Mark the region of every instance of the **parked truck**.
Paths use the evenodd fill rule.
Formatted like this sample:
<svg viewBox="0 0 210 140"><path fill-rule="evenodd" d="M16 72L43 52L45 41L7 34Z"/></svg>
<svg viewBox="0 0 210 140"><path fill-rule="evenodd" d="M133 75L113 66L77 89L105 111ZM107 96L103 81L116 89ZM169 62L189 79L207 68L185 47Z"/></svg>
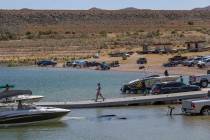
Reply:
<svg viewBox="0 0 210 140"><path fill-rule="evenodd" d="M186 100L182 101L182 110L184 113L191 114L197 114L206 115L210 115L210 100L209 98L207 99L196 99Z"/></svg>
<svg viewBox="0 0 210 140"><path fill-rule="evenodd" d="M207 75L190 76L189 79L189 83L192 85L197 85L203 88L209 87L208 86L208 85L210 82L210 70L209 72L208 70Z"/></svg>
<svg viewBox="0 0 210 140"><path fill-rule="evenodd" d="M145 83L146 89L150 90L152 87L154 85L158 83L172 81L176 81L181 77L177 75L166 76L152 75L153 76L146 77L139 79L133 80L123 85L121 89L122 93L139 93L137 92L143 90L142 85L143 80Z"/></svg>

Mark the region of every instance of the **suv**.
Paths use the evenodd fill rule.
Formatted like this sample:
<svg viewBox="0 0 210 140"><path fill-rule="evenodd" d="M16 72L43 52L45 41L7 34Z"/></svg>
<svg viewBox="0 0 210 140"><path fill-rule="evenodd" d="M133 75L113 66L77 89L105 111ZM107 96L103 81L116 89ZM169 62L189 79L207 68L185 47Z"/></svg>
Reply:
<svg viewBox="0 0 210 140"><path fill-rule="evenodd" d="M207 58L203 59L203 60L198 62L197 66L200 68L204 68L205 67L210 66L210 58Z"/></svg>
<svg viewBox="0 0 210 140"><path fill-rule="evenodd" d="M208 85L210 82L210 72L208 69L207 74L208 75L204 75L192 76L189 77L189 83L192 85L197 85L203 88L209 87L208 86Z"/></svg>
<svg viewBox="0 0 210 140"><path fill-rule="evenodd" d="M189 59L183 62L184 67L185 66L189 66L190 67L195 65L199 63L198 62L202 60L202 57L194 57L196 58Z"/></svg>
<svg viewBox="0 0 210 140"><path fill-rule="evenodd" d="M165 82L158 84L154 85L151 91L151 94L163 94L174 93L183 92L196 91L200 90L200 87L195 85L187 85L181 82Z"/></svg>

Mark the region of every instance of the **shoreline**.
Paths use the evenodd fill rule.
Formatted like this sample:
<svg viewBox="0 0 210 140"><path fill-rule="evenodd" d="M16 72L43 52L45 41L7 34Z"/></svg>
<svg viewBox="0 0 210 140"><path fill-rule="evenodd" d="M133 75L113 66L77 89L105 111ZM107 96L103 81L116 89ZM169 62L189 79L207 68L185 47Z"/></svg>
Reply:
<svg viewBox="0 0 210 140"><path fill-rule="evenodd" d="M95 58L85 59L84 60L90 61L103 62L107 62L107 63L115 61L119 61L120 65L119 67L113 67L108 71L121 72L138 72L148 74L163 74L165 70L168 70L169 74L176 75L197 75L206 74L208 69L209 68L205 68L201 69L196 67L187 67L179 65L180 66L172 67L163 67L162 64L167 63L168 59L175 55L169 54L157 55L159 54L152 54L140 55L136 53L135 53L129 57L125 60L124 60L120 57L109 57L108 55L100 56L100 58L96 59ZM16 63L13 65L9 65L9 63L3 63L5 64L0 64L1 67L38 67L37 65L26 63L28 64L20 63ZM193 57L193 56L202 55L209 55L210 51L205 51L207 52L187 53L182 55L184 56ZM143 65L137 64L136 62L140 57L144 57L147 59L148 63ZM64 67L64 61L60 61L54 68L70 68L68 67ZM95 70L95 67L91 67L87 68L80 68L78 69L85 70ZM139 69L139 66L143 66L146 68L142 69Z"/></svg>
<svg viewBox="0 0 210 140"><path fill-rule="evenodd" d="M25 65L15 66L9 67L5 65L0 65L0 68L42 68L59 69L70 69L74 70L89 71L100 71L104 72L108 71L113 72L137 73L143 73L153 75L157 74L159 75L163 75L165 70L168 70L169 74L172 75L187 75L185 76L193 75L197 75L206 74L208 68L200 69L193 67L186 67L180 66L168 68L153 66L147 67L144 69L139 70L138 67L138 65L136 65L136 67L131 66L123 64L121 64L120 67L116 67L112 68L109 70L104 70L106 71L101 70L97 70L93 68L76 68L68 67L58 66L60 65L53 67L49 66L45 67L41 67L34 65Z"/></svg>

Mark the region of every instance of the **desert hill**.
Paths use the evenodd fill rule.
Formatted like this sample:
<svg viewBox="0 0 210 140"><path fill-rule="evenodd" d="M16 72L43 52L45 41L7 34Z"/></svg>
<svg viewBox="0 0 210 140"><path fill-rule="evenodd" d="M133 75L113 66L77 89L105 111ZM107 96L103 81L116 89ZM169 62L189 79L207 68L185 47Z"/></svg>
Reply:
<svg viewBox="0 0 210 140"><path fill-rule="evenodd" d="M210 11L202 10L181 11L171 10L139 10L134 8L130 8L119 10L106 10L95 8L88 10L32 10L28 9L18 10L0 10L0 31L6 31L18 33L24 33L30 31L35 32L41 30L52 30L58 32L63 32L67 31L72 32L98 32L106 30L108 32L120 32L134 30L139 30L143 29L146 30L150 29L169 28L176 28L180 29L184 28L188 26L188 22L193 22L193 26L197 26L209 27L210 17Z"/></svg>

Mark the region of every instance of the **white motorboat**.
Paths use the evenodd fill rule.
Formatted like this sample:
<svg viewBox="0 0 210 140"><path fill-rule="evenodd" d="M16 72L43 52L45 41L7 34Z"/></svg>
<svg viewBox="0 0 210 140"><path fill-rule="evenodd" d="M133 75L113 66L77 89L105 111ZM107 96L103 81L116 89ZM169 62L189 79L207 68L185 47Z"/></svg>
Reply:
<svg viewBox="0 0 210 140"><path fill-rule="evenodd" d="M32 95L32 92L29 90L7 90L9 91L4 91L0 93L0 98L3 98L1 99L0 99L0 103L7 103L12 102L10 103L20 100L22 100L22 102L39 102L43 97L44 99L44 96L38 95Z"/></svg>
<svg viewBox="0 0 210 140"><path fill-rule="evenodd" d="M15 106L9 106L1 107L0 110L0 126L10 126L23 125L30 124L47 122L52 121L58 121L64 116L70 112L70 110L58 108L50 107L45 107L29 105L22 105L19 100L18 106L17 104L16 108Z"/></svg>
<svg viewBox="0 0 210 140"><path fill-rule="evenodd" d="M20 100L22 100L22 102L30 103L33 102L39 102L42 98L43 100L44 96L38 95L19 95L17 96L8 98L0 100L0 103L5 103L12 102L10 103Z"/></svg>
<svg viewBox="0 0 210 140"><path fill-rule="evenodd" d="M43 107L30 104L26 104L26 101L35 101L30 97L31 95L31 91L19 90L13 90L9 91L0 93L0 100L6 100L10 98L14 98L14 102L4 102L0 107L0 126L8 126L21 125L38 123L51 121L60 120L62 117L70 112L70 110L66 109L57 108L51 107ZM23 95L26 95L24 98ZM19 98L16 97L20 96L19 97Z"/></svg>

